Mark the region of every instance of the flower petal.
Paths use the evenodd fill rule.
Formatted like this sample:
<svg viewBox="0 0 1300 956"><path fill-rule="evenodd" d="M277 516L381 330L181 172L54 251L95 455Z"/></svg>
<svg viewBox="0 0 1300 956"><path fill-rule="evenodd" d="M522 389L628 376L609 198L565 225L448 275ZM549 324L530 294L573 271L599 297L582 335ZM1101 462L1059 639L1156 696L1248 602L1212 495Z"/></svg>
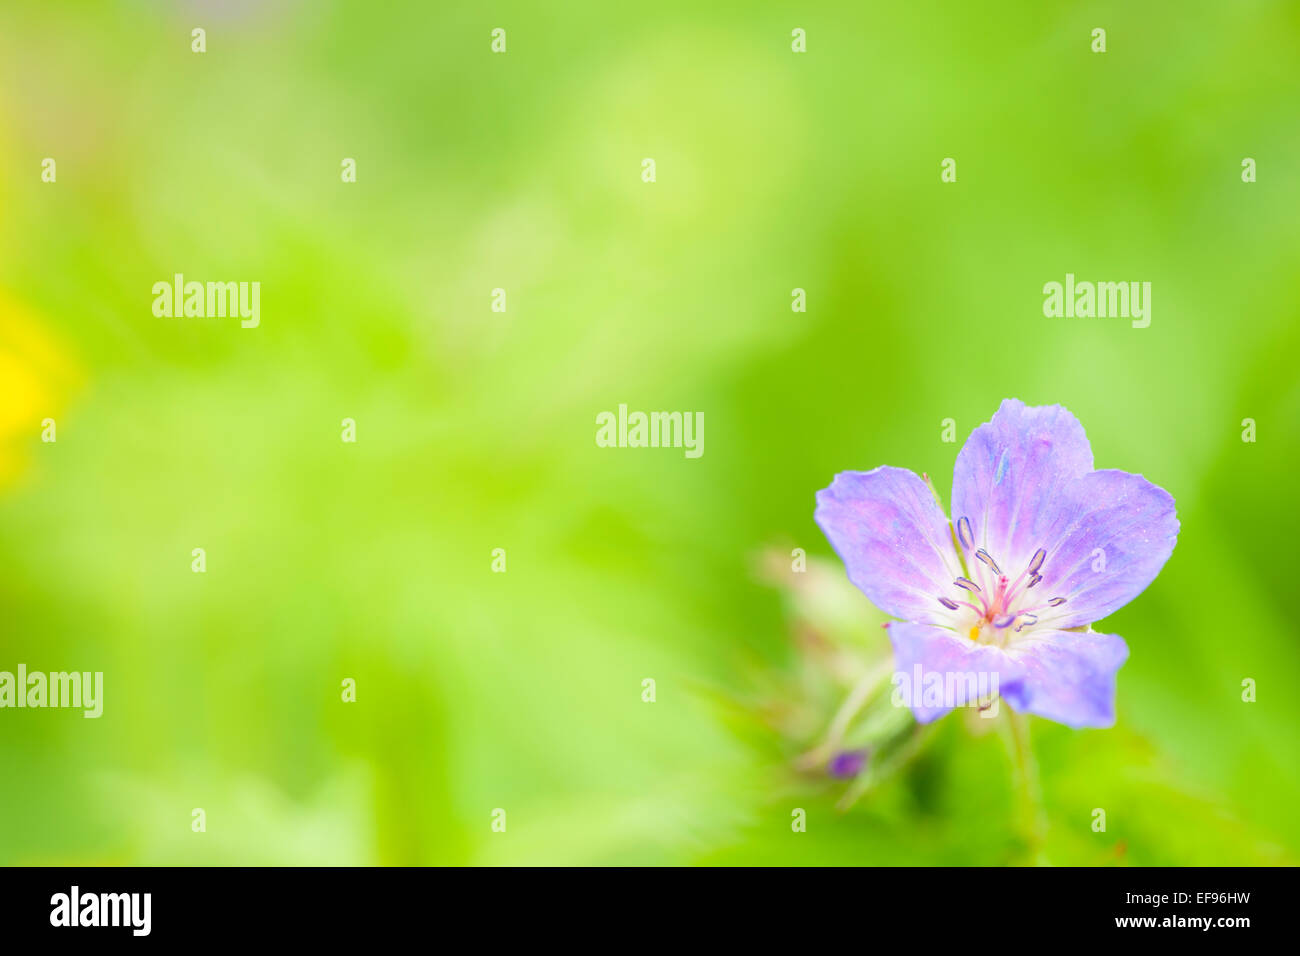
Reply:
<svg viewBox="0 0 1300 956"><path fill-rule="evenodd" d="M1138 475L1116 470L1099 470L1083 476L1069 492L1043 510L1054 515L1054 525L1043 544L1047 553L1035 591L1044 600L1063 596L1067 601L1057 609L1039 611L1041 623L1062 628L1081 626L1100 620L1137 597L1159 573L1173 551L1179 529L1174 499L1163 489Z"/></svg>
<svg viewBox="0 0 1300 956"><path fill-rule="evenodd" d="M1056 515L1046 507L1060 498L1079 478L1093 470L1093 455L1082 426L1069 411L1059 405L1031 407L1015 399L1005 399L991 420L974 430L959 453L954 466L952 513L954 522L965 516L971 522L976 548L984 548L999 563L1002 571L1014 577L1023 570L1036 550L1043 546Z"/></svg>
<svg viewBox="0 0 1300 956"><path fill-rule="evenodd" d="M1023 680L1003 688L1002 696L1015 711L1035 714L1072 727L1110 727L1115 720L1116 673L1128 657L1128 648L1121 637L1091 632L1070 632L1035 628L1028 636L1007 648L1007 654L1023 667Z"/></svg>
<svg viewBox="0 0 1300 956"><path fill-rule="evenodd" d="M1009 690L1017 690L1024 675L1024 666L1000 648L966 639L948 629L905 622L891 622L887 627L895 655L894 700L910 707L919 723L928 723L946 714L955 707L974 704L990 691L1006 696ZM941 702L926 693L937 678L930 675L941 675L944 689Z"/></svg>
<svg viewBox="0 0 1300 956"><path fill-rule="evenodd" d="M814 518L845 565L849 579L884 613L901 618L928 623L941 623L948 618L937 597L952 591L952 580L961 574L949 524L928 486L914 473L905 469L883 466L868 472L845 472L837 475L830 486L818 492Z"/></svg>

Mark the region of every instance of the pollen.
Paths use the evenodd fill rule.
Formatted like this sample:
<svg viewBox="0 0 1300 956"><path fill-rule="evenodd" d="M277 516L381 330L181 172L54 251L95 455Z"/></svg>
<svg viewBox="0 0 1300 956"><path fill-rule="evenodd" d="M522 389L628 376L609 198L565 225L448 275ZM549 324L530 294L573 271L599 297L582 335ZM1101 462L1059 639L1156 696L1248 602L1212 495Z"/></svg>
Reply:
<svg viewBox="0 0 1300 956"><path fill-rule="evenodd" d="M975 625L970 628L969 634L969 638L973 641L977 641L979 636L980 630L980 625Z"/></svg>

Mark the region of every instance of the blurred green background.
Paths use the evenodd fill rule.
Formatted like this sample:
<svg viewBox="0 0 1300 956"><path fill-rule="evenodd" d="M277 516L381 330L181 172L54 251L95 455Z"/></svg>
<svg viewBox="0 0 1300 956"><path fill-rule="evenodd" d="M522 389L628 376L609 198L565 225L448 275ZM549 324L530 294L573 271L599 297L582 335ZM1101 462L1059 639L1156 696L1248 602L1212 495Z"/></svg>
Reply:
<svg viewBox="0 0 1300 956"><path fill-rule="evenodd" d="M8 2L0 20L0 670L103 670L106 712L0 710L0 863L404 864L1295 863L1300 852L1294 470L1299 424L1300 5L1278 2L785 4ZM1132 648L1119 680L1117 728L1082 732L1031 720L1049 824L1041 855L1026 844L1005 737L954 714L915 739L915 754L841 813L846 786L796 759L819 741L853 674L887 648L876 611L848 585L812 518L814 493L838 471L894 464L933 474L945 500L959 443L1007 397L1068 406L1088 429L1098 466L1141 472L1176 496L1183 531L1171 561L1147 593L1104 623ZM596 447L595 414L619 405L705 412L705 454ZM196 280L260 281L262 323L153 317L151 285L179 271ZM1153 323L1042 317L1043 283L1078 278L1153 282ZM813 559L806 578L771 573L799 546ZM492 28L507 29L507 54L489 52ZM357 183L339 182L342 157L357 159ZM940 183L942 158L957 159L958 182ZM207 29L207 53L190 52L192 27ZM1092 28L1106 28L1108 53L1090 52ZM43 418L57 419L57 444L39 441ZM792 28L807 30L807 54L790 52ZM1258 183L1241 182L1242 158L1258 161ZM57 159L57 183L41 183L42 158ZM792 288L807 289L808 312L791 312ZM492 549L507 549L507 573L491 573ZM190 572L194 547L207 549L207 573ZM642 158L657 160L657 183L641 182ZM958 443L940 441L942 419L956 420ZM357 443L340 442L345 417L357 420ZM489 309L496 287L508 290L508 312ZM807 810L807 833L791 832L794 807ZM808 648L837 648L833 667Z"/></svg>

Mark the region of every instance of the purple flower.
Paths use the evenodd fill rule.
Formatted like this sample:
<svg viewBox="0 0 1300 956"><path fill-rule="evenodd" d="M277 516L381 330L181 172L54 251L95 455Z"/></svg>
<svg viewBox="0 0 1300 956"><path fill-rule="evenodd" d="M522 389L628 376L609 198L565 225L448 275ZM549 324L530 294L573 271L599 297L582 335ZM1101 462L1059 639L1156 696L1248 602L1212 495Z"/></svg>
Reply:
<svg viewBox="0 0 1300 956"><path fill-rule="evenodd" d="M828 762L827 771L831 777L839 779L851 779L858 776L865 768L869 755L869 751L865 749L840 751Z"/></svg>
<svg viewBox="0 0 1300 956"><path fill-rule="evenodd" d="M903 620L887 625L899 673L985 674L995 678L1001 697L1013 708L1075 727L1113 725L1116 674L1129 652L1119 636L1093 632L1088 626L1131 601L1152 582L1172 553L1179 528L1173 497L1141 476L1117 470L1094 470L1091 448L1080 423L1061 405L1032 407L1007 398L990 421L975 429L955 460L951 523L927 483L910 471L885 465L869 472L843 472L818 494L815 519L846 566L849 579L883 612ZM953 681L942 702L915 695L909 703L918 721L927 723L972 700L974 682Z"/></svg>

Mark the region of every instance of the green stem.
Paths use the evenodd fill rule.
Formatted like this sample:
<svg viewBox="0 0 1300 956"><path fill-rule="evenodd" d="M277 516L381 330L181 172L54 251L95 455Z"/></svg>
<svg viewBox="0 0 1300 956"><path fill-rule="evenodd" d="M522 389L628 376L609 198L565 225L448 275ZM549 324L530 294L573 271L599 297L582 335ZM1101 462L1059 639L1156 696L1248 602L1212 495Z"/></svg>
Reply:
<svg viewBox="0 0 1300 956"><path fill-rule="evenodd" d="M848 697L842 704L828 731L827 744L832 751L838 748L851 722L874 692L893 672L893 661L892 656L865 673Z"/></svg>
<svg viewBox="0 0 1300 956"><path fill-rule="evenodd" d="M1031 861L1037 866L1046 862L1043 850L1047 823L1039 775L1029 738L1028 721L1026 715L1009 712L1013 750L1017 769L1017 786L1020 805L1018 817L1023 827Z"/></svg>
<svg viewBox="0 0 1300 956"><path fill-rule="evenodd" d="M796 763L804 770L810 770L828 760L839 748L853 720L878 689L893 672L893 660L891 656L864 673L841 705L834 717L822 742L801 756Z"/></svg>
<svg viewBox="0 0 1300 956"><path fill-rule="evenodd" d="M882 781L910 762L919 752L927 729L920 725L915 725L908 739L883 763L873 763L846 791L837 804L837 810L844 812L848 810L865 794Z"/></svg>

